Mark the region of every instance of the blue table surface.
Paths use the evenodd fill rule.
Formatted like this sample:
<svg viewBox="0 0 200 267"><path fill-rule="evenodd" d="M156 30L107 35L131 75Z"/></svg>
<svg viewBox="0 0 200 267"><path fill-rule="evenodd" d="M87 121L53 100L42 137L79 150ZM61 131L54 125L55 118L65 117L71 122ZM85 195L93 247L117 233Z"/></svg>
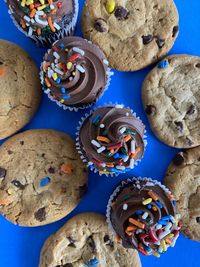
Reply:
<svg viewBox="0 0 200 267"><path fill-rule="evenodd" d="M141 87L145 76L152 67L144 70L132 73L124 73L116 71L108 91L104 95L98 103L99 105L109 101L121 103L131 107L143 121L147 127L148 145L145 155L141 163L131 172L116 178L111 178L101 177L93 173L89 173L89 190L78 206L69 216L55 223L46 226L30 228L15 226L0 216L0 267L37 267L41 248L44 242L50 235L56 231L70 218L78 213L91 211L105 214L106 206L109 196L119 181L131 176L142 176L150 177L162 181L164 177L167 167L177 150L169 147L161 143L153 134L151 130L142 106L141 95ZM178 8L180 16L180 34L170 54L179 54L183 53L195 55L200 55L200 51L199 47L200 41L200 0L194 0L190 1L182 0L175 0L176 4ZM78 122L84 112L75 113L63 110L49 100L44 94L42 100L39 110L33 120L22 130L37 128L50 128L68 133L75 138L75 133ZM167 251L160 259L154 258L153 256L147 257L141 256L142 265L146 267L195 267L200 266L200 243L189 240L182 235L178 240L176 247ZM9 40L18 44L31 54L39 68L45 49L38 48L14 26L8 14L4 1L0 0L0 38ZM84 0L80 1L79 19L77 27L76 35L81 36L80 27L80 16Z"/></svg>

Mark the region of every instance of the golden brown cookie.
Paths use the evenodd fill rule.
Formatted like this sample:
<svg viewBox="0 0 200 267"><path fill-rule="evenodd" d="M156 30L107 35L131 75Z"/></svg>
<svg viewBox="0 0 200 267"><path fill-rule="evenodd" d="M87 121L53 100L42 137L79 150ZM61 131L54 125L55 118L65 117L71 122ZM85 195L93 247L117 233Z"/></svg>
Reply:
<svg viewBox="0 0 200 267"><path fill-rule="evenodd" d="M9 220L15 224L26 226L36 226L48 224L64 217L76 207L87 190L87 172L86 167L80 159L78 154L75 149L74 141L67 134L51 130L43 130L30 130L16 135L7 140L0 148L0 212Z"/></svg>
<svg viewBox="0 0 200 267"><path fill-rule="evenodd" d="M35 113L39 105L41 96L41 90L40 86L39 73L36 65L28 54L21 48L15 44L4 40L0 40L0 108L0 139L3 139L13 134L19 130L27 124L31 119Z"/></svg>

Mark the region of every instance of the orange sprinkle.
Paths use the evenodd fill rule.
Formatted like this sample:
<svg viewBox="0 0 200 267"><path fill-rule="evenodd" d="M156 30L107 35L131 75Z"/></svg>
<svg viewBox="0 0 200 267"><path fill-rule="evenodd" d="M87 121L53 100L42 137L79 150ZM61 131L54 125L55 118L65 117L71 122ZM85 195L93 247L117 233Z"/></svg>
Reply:
<svg viewBox="0 0 200 267"><path fill-rule="evenodd" d="M0 67L0 76L5 76L6 72L6 68L4 67Z"/></svg>
<svg viewBox="0 0 200 267"><path fill-rule="evenodd" d="M131 159L134 159L140 150L141 150L140 147L137 147L135 150L135 154L134 152L131 156Z"/></svg>
<svg viewBox="0 0 200 267"><path fill-rule="evenodd" d="M126 230L129 232L131 231L132 232L136 230L138 228L135 226L128 226Z"/></svg>
<svg viewBox="0 0 200 267"><path fill-rule="evenodd" d="M52 31L55 32L56 31L54 26L52 22L52 20L50 16L48 16L47 19L49 25Z"/></svg>
<svg viewBox="0 0 200 267"><path fill-rule="evenodd" d="M33 10L35 6L33 5L35 4L30 4L29 6L31 10Z"/></svg>
<svg viewBox="0 0 200 267"><path fill-rule="evenodd" d="M61 171L66 174L71 174L73 171L73 167L71 163L65 163L61 165Z"/></svg>
<svg viewBox="0 0 200 267"><path fill-rule="evenodd" d="M165 193L168 197L170 200L174 200L174 196L173 195L166 192Z"/></svg>
<svg viewBox="0 0 200 267"><path fill-rule="evenodd" d="M132 138L131 135L128 135L124 137L124 141L127 142Z"/></svg>
<svg viewBox="0 0 200 267"><path fill-rule="evenodd" d="M165 241L167 244L171 245L172 242L171 241L169 238L166 238Z"/></svg>
<svg viewBox="0 0 200 267"><path fill-rule="evenodd" d="M51 84L48 78L46 76L45 79L45 83L48 88L51 87Z"/></svg>
<svg viewBox="0 0 200 267"><path fill-rule="evenodd" d="M22 19L20 19L20 23L23 29L25 29L26 28L26 24L24 20Z"/></svg>
<svg viewBox="0 0 200 267"><path fill-rule="evenodd" d="M43 70L45 73L47 69L50 65L50 62L45 62L47 63L43 63Z"/></svg>
<svg viewBox="0 0 200 267"><path fill-rule="evenodd" d="M111 142L110 139L106 138L108 137L101 136L97 136L97 140L102 142L109 143Z"/></svg>
<svg viewBox="0 0 200 267"><path fill-rule="evenodd" d="M118 235L116 235L116 241L118 244L121 240L121 237Z"/></svg>
<svg viewBox="0 0 200 267"><path fill-rule="evenodd" d="M154 194L152 193L154 192L149 191L148 194L153 200L157 201L158 199L158 197Z"/></svg>
<svg viewBox="0 0 200 267"><path fill-rule="evenodd" d="M137 245L141 248L143 247L143 244L141 242Z"/></svg>
<svg viewBox="0 0 200 267"><path fill-rule="evenodd" d="M36 9L32 9L29 16L32 18L34 17L36 13Z"/></svg>
<svg viewBox="0 0 200 267"><path fill-rule="evenodd" d="M48 0L48 3L51 4L53 3L53 0Z"/></svg>
<svg viewBox="0 0 200 267"><path fill-rule="evenodd" d="M37 28L37 34L40 35L41 35L41 28Z"/></svg>
<svg viewBox="0 0 200 267"><path fill-rule="evenodd" d="M55 7L52 11L51 9L51 14L55 14L57 12L57 8Z"/></svg>
<svg viewBox="0 0 200 267"><path fill-rule="evenodd" d="M111 149L110 152L111 153L113 154L114 153L114 149Z"/></svg>
<svg viewBox="0 0 200 267"><path fill-rule="evenodd" d="M129 222L133 224L142 229L146 228L145 227L145 224L142 223L132 218L129 218Z"/></svg>
<svg viewBox="0 0 200 267"><path fill-rule="evenodd" d="M114 166L114 164L110 164L112 163L105 165L110 168L113 168Z"/></svg>
<svg viewBox="0 0 200 267"><path fill-rule="evenodd" d="M154 211L157 211L157 209L154 205L152 208Z"/></svg>
<svg viewBox="0 0 200 267"><path fill-rule="evenodd" d="M132 232L130 232L126 230L125 229L125 233L129 236L133 235L132 234Z"/></svg>

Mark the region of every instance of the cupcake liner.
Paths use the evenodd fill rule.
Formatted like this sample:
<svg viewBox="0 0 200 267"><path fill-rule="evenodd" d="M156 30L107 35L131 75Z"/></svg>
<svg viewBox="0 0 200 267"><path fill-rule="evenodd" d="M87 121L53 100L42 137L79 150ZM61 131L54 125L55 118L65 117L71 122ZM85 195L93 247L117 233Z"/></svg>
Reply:
<svg viewBox="0 0 200 267"><path fill-rule="evenodd" d="M87 109L93 106L104 94L107 91L111 81L111 76L115 75L114 74L109 67L108 69L107 67L107 73L106 71L107 79L105 87L101 90L101 92L95 100L91 103L85 104L81 106L76 107L72 106L70 106L60 103L58 100L54 99L51 93L50 89L46 89L46 87L42 86L42 88L45 94L47 94L48 98L57 104L57 105L65 110L73 111L77 112L80 110ZM41 63L40 72L40 80L42 85L44 85L44 77L43 72L42 65ZM92 42L85 39L88 42L92 44L93 43ZM95 47L96 45L93 44Z"/></svg>
<svg viewBox="0 0 200 267"><path fill-rule="evenodd" d="M46 47L52 45L56 40L61 39L67 36L73 35L75 28L78 16L79 7L79 3L78 0L74 0L74 4L75 10L74 15L71 22L68 25L68 22L65 26L65 22L63 17L62 21L63 25L59 31L59 32L54 33L51 35L47 37L41 36L34 36L36 35L29 36L27 32L24 30L23 29L15 19L10 9L8 9L8 12L14 24L18 29L20 31L35 42L38 47ZM3 0L5 1L6 4L7 2L7 0Z"/></svg>
<svg viewBox="0 0 200 267"><path fill-rule="evenodd" d="M92 171L97 174L98 172L100 176L104 175L107 177L112 177L117 176L120 174L118 173L112 173L108 174L100 173L99 172L99 170L94 166L90 164L84 155L84 154L81 147L80 140L80 130L85 120L95 111L99 108L105 107L108 106L121 106L123 109L124 107L130 109L131 112L133 116L142 122L142 121L131 108L123 105L124 104L117 104L119 103L112 104L114 103L110 102L105 104L104 105L93 108L90 112L85 114L81 119L79 122L79 126L77 128L76 136L77 134L76 143L76 148L80 156L84 163L87 163L87 165L90 169ZM146 131L145 129L143 137L144 143L144 152L142 158L135 161L134 163L134 167L138 165L138 164L142 159L144 155L148 142L147 141ZM125 173L127 172L123 172L123 174Z"/></svg>
<svg viewBox="0 0 200 267"><path fill-rule="evenodd" d="M168 193L172 194L170 190L164 185L160 182L151 178L143 177L137 177L139 178L133 177L134 178L130 178L121 182L119 186L116 187L116 188L111 195L108 202L106 212L106 220L108 224L109 228L115 237L117 234L114 229L112 225L112 223L110 219L111 206L114 199L118 194L123 186L128 184L128 183L140 181L144 181L144 180L148 181L148 186L154 186L155 184L159 186L167 193Z"/></svg>

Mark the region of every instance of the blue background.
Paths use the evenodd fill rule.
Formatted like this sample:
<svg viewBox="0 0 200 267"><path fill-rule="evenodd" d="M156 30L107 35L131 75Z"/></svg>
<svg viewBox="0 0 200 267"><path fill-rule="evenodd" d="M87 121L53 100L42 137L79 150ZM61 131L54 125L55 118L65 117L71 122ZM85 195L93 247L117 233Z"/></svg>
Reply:
<svg viewBox="0 0 200 267"><path fill-rule="evenodd" d="M155 138L151 131L145 114L142 107L141 96L141 88L144 77L149 72L150 68L145 69L145 70L133 73L121 73L116 71L111 83L110 87L98 104L110 101L121 103L129 106L134 109L141 118L147 127L148 134L148 146L144 157L142 161L131 173L123 175L117 178L112 178L100 177L92 173L89 176L89 190L86 196L82 200L78 207L68 216L60 221L53 224L41 227L29 228L14 226L0 215L0 267L38 267L40 250L44 242L48 237L62 226L70 217L81 212L91 211L105 213L107 203L109 196L119 181L130 176L146 176L162 180L168 165L176 152L176 149L171 148L163 144ZM180 16L180 34L170 54L185 53L200 56L200 0L194 0L190 1L184 0L175 0ZM65 111L60 108L49 100L44 94L41 105L34 119L22 130L36 128L50 128L63 131L75 137L75 130L78 122L81 116L85 112L76 113ZM195 267L200 266L200 244L189 240L182 236L178 240L176 247L170 250L159 259L152 256L148 257L141 256L142 266L149 267ZM44 49L38 48L15 27L10 19L4 1L0 0L0 38L9 40L15 42L31 54L39 66L45 51ZM80 17L82 6L84 1L79 1L80 5L77 35L81 35L80 28Z"/></svg>

